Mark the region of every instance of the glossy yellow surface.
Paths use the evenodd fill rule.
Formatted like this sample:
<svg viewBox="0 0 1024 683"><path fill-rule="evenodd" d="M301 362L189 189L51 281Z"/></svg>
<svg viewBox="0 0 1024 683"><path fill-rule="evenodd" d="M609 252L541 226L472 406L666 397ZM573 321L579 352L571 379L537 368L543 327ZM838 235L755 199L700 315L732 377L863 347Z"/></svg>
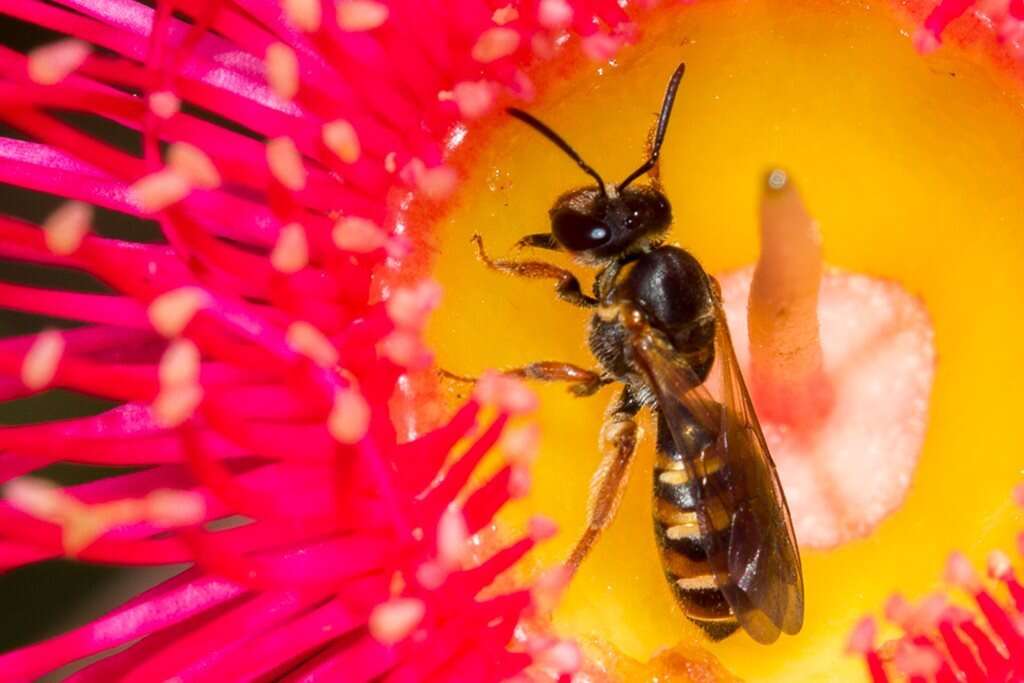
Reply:
<svg viewBox="0 0 1024 683"><path fill-rule="evenodd" d="M577 78L548 90L530 110L560 131L606 177L618 180L638 164L668 76L680 60L688 66L662 157L662 177L675 211L674 241L692 251L713 272L750 263L757 254L755 212L760 175L771 164L789 167L823 228L826 258L833 265L896 279L923 297L934 318L939 362L925 450L905 505L870 538L829 552L804 552L808 612L803 633L764 649L741 634L709 649L733 672L750 681L864 681L862 664L841 654L847 633L858 616L878 608L894 589L915 597L935 588L948 550L959 547L980 563L991 547L1009 548L1022 516L1007 500L1024 464L1020 347L1024 336L1024 115L1020 93L998 74L947 49L925 59L914 53L904 26L884 8L785 0L727 1L697 3L670 13L613 66L583 68ZM494 255L507 255L517 237L547 229L547 210L557 194L588 179L554 148L520 123L512 121L496 129L463 189L460 204L442 225L435 275L445 287L445 299L429 333L441 366L466 374L548 358L591 365L584 335L587 314L553 299L550 285L491 274L473 259L468 236L479 231ZM627 656L644 661L663 648L699 637L674 604L658 563L650 522L651 433L639 453L620 515L579 573L555 619L562 632L605 639ZM596 438L611 389L589 399L572 399L561 386L538 386L544 439L531 496L508 517L514 524L537 512L553 517L565 531L535 554L544 564L563 560L583 523L587 484L598 461Z"/></svg>

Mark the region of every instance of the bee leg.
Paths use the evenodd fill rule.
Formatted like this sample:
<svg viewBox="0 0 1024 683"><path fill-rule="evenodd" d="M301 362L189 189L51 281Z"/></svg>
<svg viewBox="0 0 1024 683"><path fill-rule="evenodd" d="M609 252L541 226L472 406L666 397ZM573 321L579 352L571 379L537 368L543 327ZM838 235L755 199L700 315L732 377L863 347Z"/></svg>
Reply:
<svg viewBox="0 0 1024 683"><path fill-rule="evenodd" d="M583 293L579 280L569 271L549 263L538 261L493 260L486 254L480 235L474 235L472 239L477 251L478 258L489 268L505 273L528 278L551 278L557 280L555 288L556 295L561 299L571 304L585 308L596 308L599 302L595 299Z"/></svg>
<svg viewBox="0 0 1024 683"><path fill-rule="evenodd" d="M566 563L571 572L575 572L602 532L610 523L616 514L624 492L638 436L638 428L635 418L640 406L627 387L611 407L601 431L601 449L603 453L602 461L591 482L587 518L587 527Z"/></svg>
<svg viewBox="0 0 1024 683"><path fill-rule="evenodd" d="M602 374L568 363L553 361L540 361L521 367L504 370L501 374L528 379L552 382L560 381L569 383L569 391L575 395L581 397L591 396L603 386L613 381ZM464 383L475 383L478 378L461 376L439 368L438 373L447 379Z"/></svg>
<svg viewBox="0 0 1024 683"><path fill-rule="evenodd" d="M550 233L538 233L524 236L515 244L515 248L519 248L530 247L551 250L558 250L559 246L557 242Z"/></svg>
<svg viewBox="0 0 1024 683"><path fill-rule="evenodd" d="M503 374L529 379L544 381L563 381L569 383L569 391L575 395L581 397L593 395L604 385L613 381L599 373L568 363L552 361L534 362L524 367L507 370Z"/></svg>

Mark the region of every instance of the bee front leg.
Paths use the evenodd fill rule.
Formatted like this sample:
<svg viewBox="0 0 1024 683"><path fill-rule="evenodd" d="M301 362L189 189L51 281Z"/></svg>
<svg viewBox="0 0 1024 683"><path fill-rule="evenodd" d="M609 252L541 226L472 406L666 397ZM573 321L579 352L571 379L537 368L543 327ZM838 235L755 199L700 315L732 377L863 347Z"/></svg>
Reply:
<svg viewBox="0 0 1024 683"><path fill-rule="evenodd" d="M503 370L501 374L528 379L551 382L565 382L569 384L569 391L575 395L581 397L590 396L597 392L601 387L613 381L601 373L589 370L569 363L554 361L540 361L522 367ZM441 368L438 372L447 379L465 383L475 383L478 378L457 375Z"/></svg>
<svg viewBox="0 0 1024 683"><path fill-rule="evenodd" d="M556 251L559 250L559 245L551 233L537 233L524 236L515 245L515 249L529 247Z"/></svg>
<svg viewBox="0 0 1024 683"><path fill-rule="evenodd" d="M574 274L569 271L549 263L537 261L494 260L485 252L481 235L474 235L472 240L476 248L478 258L489 268L500 272L527 278L548 278L556 280L555 290L558 297L564 301L583 308L596 308L599 302L595 299L583 293L580 282Z"/></svg>
<svg viewBox="0 0 1024 683"><path fill-rule="evenodd" d="M600 443L603 454L602 461L591 482L587 516L587 527L565 564L574 573L604 530L614 518L624 493L639 433L635 418L640 406L627 387L612 405L601 431Z"/></svg>

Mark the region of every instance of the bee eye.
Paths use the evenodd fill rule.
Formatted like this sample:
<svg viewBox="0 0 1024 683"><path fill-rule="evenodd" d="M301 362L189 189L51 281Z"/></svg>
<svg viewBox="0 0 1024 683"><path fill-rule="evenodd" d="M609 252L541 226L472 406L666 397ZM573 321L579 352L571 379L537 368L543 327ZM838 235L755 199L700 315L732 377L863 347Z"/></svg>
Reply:
<svg viewBox="0 0 1024 683"><path fill-rule="evenodd" d="M556 211L552 217L552 231L557 241L570 251L585 251L599 247L607 243L611 237L610 231L606 225L590 216L569 210Z"/></svg>

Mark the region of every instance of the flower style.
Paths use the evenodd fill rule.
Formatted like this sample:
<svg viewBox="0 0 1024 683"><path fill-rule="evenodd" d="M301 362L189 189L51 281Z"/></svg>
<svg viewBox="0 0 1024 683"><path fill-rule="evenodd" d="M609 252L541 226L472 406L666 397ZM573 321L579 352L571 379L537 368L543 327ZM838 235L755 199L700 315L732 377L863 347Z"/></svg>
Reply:
<svg viewBox="0 0 1024 683"><path fill-rule="evenodd" d="M85 272L109 288L104 294L1 284L3 306L80 324L0 341L0 397L8 402L56 387L113 400L119 405L92 417L1 429L0 474L8 483L0 514L0 569L61 557L131 566L188 563L190 568L97 621L39 644L0 656L0 680L23 681L89 655L127 646L80 670L71 680L407 680L497 680L512 677L532 663L555 675L579 666L574 645L540 637L512 637L521 617L548 601L561 582L554 575L530 590L492 583L553 528L540 519L512 543L485 533L498 509L527 488L531 429L504 429L509 420L532 409L534 397L513 381L490 376L447 424L409 439L397 432L388 409L400 377L430 362L419 335L441 292L403 263L420 242L425 227L402 218L411 201L443 201L453 191L457 174L443 163L446 141L461 122L483 115L505 92L528 97L532 85L521 67L552 52L569 30L581 36L584 52L606 57L629 37L627 14L612 0L500 3L340 0L159 1L155 10L133 0L0 1L0 12L66 36L25 55L0 47L0 116L19 136L0 138L0 182L68 199L42 225L0 216L0 257ZM60 460L132 470L79 486L58 488L26 475ZM163 238L159 244L100 236L111 212L157 221ZM84 117L127 134L139 150L128 151L85 132ZM469 483L481 460L502 438L508 461L481 483Z"/></svg>

